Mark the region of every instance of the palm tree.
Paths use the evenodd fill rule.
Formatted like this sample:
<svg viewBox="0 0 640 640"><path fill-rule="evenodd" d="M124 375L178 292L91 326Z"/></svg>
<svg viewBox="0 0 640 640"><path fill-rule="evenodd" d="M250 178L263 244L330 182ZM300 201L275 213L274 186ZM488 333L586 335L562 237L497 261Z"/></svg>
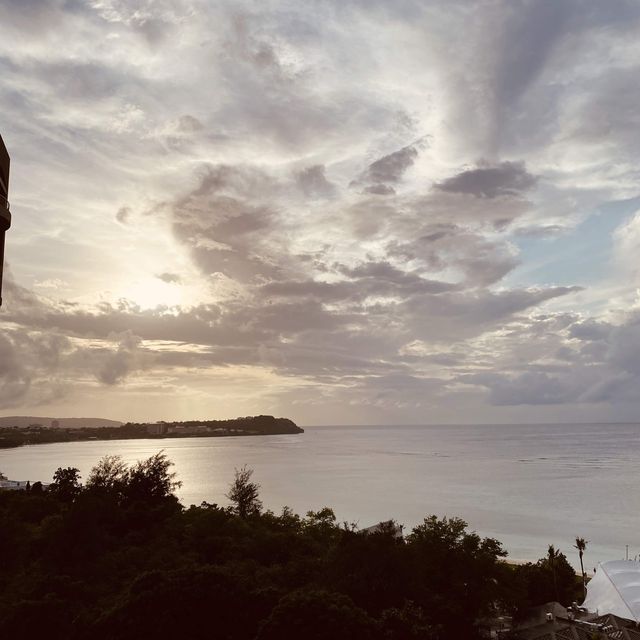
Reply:
<svg viewBox="0 0 640 640"><path fill-rule="evenodd" d="M555 549L554 545L548 545L548 556L547 558L548 564L552 572L553 583L556 601L559 601L558 593L555 567L556 563L556 559L560 556L560 551Z"/></svg>
<svg viewBox="0 0 640 640"><path fill-rule="evenodd" d="M578 549L581 568L582 579L583 587L583 594L586 598L586 575L584 571L583 562L583 554L586 549L588 542L584 538L580 537L576 537L575 542L574 548Z"/></svg>

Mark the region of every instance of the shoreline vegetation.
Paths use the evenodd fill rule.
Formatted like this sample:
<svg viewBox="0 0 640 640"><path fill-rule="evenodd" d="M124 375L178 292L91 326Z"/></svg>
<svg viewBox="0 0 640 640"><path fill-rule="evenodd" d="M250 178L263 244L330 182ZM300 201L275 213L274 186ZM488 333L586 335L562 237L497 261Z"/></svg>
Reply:
<svg viewBox="0 0 640 640"><path fill-rule="evenodd" d="M237 469L226 495L229 507L207 502L185 507L175 497L179 483L165 454L161 452L129 466L119 456L105 456L83 480L76 468L58 468L47 490L37 481L26 491L0 491L0 568L0 637L20 638L133 640L143 638L165 639L290 640L473 640L487 636L494 623L521 619L531 607L554 600L566 606L582 598L582 584L564 554L550 545L547 555L536 562L514 565L504 561L508 555L498 540L479 536L461 519L426 515L423 521L402 537L394 520L363 531L350 522L338 522L331 508L324 507L301 516L286 507L278 514L262 508L259 486L248 468Z"/></svg>
<svg viewBox="0 0 640 640"><path fill-rule="evenodd" d="M29 445L97 440L150 439L190 437L214 437L275 435L304 433L303 429L287 418L276 418L272 416L262 415L225 420L200 420L148 423L136 423L130 422L117 426L87 427L80 426L70 427L50 427L39 424L24 426L0 427L0 448L12 448Z"/></svg>

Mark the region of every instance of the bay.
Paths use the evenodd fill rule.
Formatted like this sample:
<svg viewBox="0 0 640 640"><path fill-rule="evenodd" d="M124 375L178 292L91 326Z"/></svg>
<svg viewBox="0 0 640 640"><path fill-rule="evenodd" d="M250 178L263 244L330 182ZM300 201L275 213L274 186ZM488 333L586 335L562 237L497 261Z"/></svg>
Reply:
<svg viewBox="0 0 640 640"><path fill-rule="evenodd" d="M640 424L567 424L557 425L308 426L302 435L74 442L32 446L0 451L0 470L11 479L49 481L58 466L77 466L85 479L93 465L105 454L119 454L129 463L164 449L183 483L178 495L185 505L207 502L227 504L225 494L236 468L245 464L254 469L264 506L278 512L285 504L300 514L326 506L332 507L339 519L364 527L392 517L409 530L429 514L461 517L478 533L499 538L514 560L534 560L545 555L549 543L562 550L575 567L579 562L572 546L577 535L589 540L585 561L590 571L599 561L624 558L628 544L630 559L640 553L640 506L639 487Z"/></svg>

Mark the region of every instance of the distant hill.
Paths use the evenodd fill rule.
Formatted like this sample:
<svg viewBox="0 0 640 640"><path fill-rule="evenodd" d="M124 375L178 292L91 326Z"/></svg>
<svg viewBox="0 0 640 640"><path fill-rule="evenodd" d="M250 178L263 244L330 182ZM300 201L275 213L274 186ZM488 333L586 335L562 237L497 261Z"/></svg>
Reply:
<svg viewBox="0 0 640 640"><path fill-rule="evenodd" d="M59 418L45 417L23 416L5 416L0 418L0 428L15 427L27 427L31 425L40 425L46 427L73 428L79 428L83 427L90 428L117 427L121 426L123 422L99 418Z"/></svg>
<svg viewBox="0 0 640 640"><path fill-rule="evenodd" d="M152 423L126 423L122 428L143 428L146 432L150 431L172 435L215 435L212 430L228 432L227 435L237 434L256 435L268 435L302 433L305 431L296 425L292 420L285 418L278 418L268 415L260 415L221 420L195 420ZM164 426L165 432L160 428Z"/></svg>

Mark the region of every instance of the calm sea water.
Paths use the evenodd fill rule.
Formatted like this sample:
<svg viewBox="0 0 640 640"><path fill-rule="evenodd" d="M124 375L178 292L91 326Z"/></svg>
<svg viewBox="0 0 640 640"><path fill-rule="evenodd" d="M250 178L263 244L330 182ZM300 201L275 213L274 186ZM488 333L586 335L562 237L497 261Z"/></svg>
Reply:
<svg viewBox="0 0 640 640"><path fill-rule="evenodd" d="M501 539L513 559L537 559L545 554L548 543L564 551L575 566L577 559L571 545L578 534L590 541L585 559L589 570L600 560L623 558L628 544L631 559L640 552L640 425L619 424L585 425L553 425L308 427L303 435L89 442L43 445L0 451L0 470L12 479L49 480L57 466L77 466L85 478L92 466L105 454L121 454L127 462L144 458L163 448L174 462L183 485L179 492L183 504L198 504L204 500L226 505L225 492L236 468L245 464L254 469L265 506L278 512L285 504L300 513L326 506L333 507L339 519L367 526L391 517L411 528L429 514L463 517L478 533Z"/></svg>

